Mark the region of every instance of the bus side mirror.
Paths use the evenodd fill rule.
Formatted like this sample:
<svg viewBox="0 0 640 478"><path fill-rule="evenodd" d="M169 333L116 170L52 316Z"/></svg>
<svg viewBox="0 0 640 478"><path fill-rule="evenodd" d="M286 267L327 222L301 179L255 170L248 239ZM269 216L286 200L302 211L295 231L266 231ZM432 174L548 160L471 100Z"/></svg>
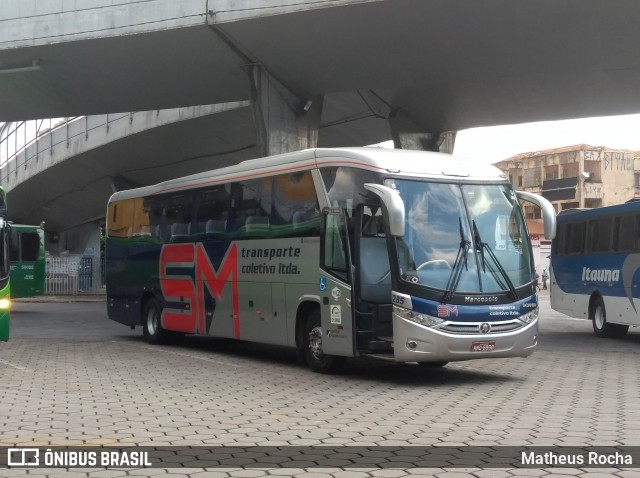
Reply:
<svg viewBox="0 0 640 478"><path fill-rule="evenodd" d="M405 210L404 203L398 192L388 186L372 183L365 183L364 188L379 196L388 215L390 232L392 236L401 237L405 235Z"/></svg>
<svg viewBox="0 0 640 478"><path fill-rule="evenodd" d="M542 211L544 226L544 235L546 239L551 240L555 238L556 234L556 215L555 210L550 202L545 198L536 194L523 191L519 191L515 193L519 199L532 203L538 206Z"/></svg>

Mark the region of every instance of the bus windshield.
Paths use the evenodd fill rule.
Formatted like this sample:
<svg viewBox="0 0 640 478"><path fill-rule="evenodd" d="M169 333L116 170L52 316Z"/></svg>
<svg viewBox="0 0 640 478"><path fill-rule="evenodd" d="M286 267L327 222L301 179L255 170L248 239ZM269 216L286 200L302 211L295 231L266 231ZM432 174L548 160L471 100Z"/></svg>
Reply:
<svg viewBox="0 0 640 478"><path fill-rule="evenodd" d="M529 284L533 279L531 254L527 231L515 193L509 184L456 184L394 179L392 185L404 200L406 229L404 238L398 239L398 253L401 266L401 279L422 286L443 291L443 301L451 300L453 293L491 293L506 292L515 296L515 289Z"/></svg>

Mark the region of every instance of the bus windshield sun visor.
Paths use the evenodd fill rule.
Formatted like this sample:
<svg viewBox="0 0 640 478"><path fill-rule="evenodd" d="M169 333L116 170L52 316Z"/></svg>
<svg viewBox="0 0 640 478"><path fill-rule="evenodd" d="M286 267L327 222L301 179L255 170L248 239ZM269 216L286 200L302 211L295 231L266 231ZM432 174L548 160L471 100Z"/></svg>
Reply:
<svg viewBox="0 0 640 478"><path fill-rule="evenodd" d="M493 251L487 243L483 242L476 224L475 220L472 220L474 239L476 249L479 250L482 263L482 268L485 272L487 267L487 262L484 255L485 249L496 266L497 271L490 265L488 267L495 280L506 290L508 289L510 297L515 300L518 297L512 281ZM500 277L497 272L503 277L506 283L506 287L501 284Z"/></svg>

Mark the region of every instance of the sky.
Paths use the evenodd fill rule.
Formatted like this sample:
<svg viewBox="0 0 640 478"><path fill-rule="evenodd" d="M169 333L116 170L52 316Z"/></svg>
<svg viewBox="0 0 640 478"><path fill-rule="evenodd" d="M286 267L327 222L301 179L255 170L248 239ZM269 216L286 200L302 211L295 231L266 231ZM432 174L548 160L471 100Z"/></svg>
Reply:
<svg viewBox="0 0 640 478"><path fill-rule="evenodd" d="M612 149L640 150L640 114L632 115L532 123L506 126L476 128L459 131L455 141L454 154L489 164L497 162L517 154L585 143L594 146L605 146Z"/></svg>

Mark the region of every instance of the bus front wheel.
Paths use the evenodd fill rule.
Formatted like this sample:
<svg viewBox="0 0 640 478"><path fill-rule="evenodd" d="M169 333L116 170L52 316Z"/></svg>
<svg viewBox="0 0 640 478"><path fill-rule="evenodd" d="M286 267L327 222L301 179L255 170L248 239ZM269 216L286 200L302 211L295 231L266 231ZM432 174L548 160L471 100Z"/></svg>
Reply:
<svg viewBox="0 0 640 478"><path fill-rule="evenodd" d="M332 373L336 371L340 364L344 362L344 357L331 356L324 354L322 347L322 341L323 335L321 325L320 309L314 309L306 319L303 337L302 349L306 363L312 371L322 373Z"/></svg>
<svg viewBox="0 0 640 478"><path fill-rule="evenodd" d="M605 338L612 337L621 337L625 336L628 330L628 326L626 325L608 323L606 319L606 311L603 299L601 297L597 297L594 301L590 309L590 318L592 321L594 331L597 336Z"/></svg>
<svg viewBox="0 0 640 478"><path fill-rule="evenodd" d="M149 343L155 345L161 344L166 342L168 338L168 332L162 328L161 321L161 309L157 300L152 298L146 302L143 311L143 338Z"/></svg>

